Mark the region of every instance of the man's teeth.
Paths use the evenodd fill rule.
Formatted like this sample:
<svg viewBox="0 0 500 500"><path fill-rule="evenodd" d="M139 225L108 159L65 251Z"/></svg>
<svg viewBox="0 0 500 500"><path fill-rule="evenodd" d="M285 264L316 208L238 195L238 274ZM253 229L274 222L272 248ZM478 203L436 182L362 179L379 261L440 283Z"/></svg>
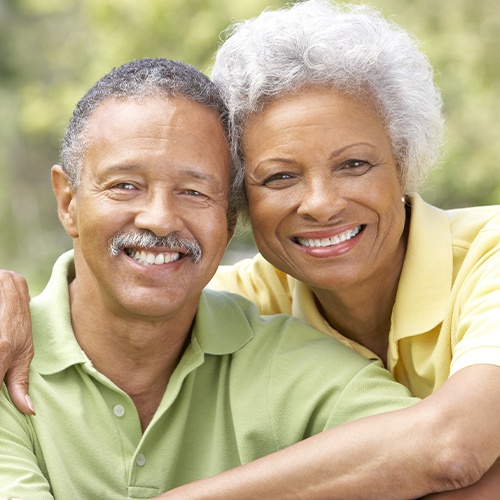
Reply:
<svg viewBox="0 0 500 500"><path fill-rule="evenodd" d="M134 252L127 253L135 260L144 265L160 265L165 263L174 262L180 258L180 253L175 252L169 252L157 254L154 254L150 252L142 251L136 251Z"/></svg>
<svg viewBox="0 0 500 500"><path fill-rule="evenodd" d="M334 236L330 238L315 239L305 238L298 238L298 241L302 246L310 248L313 247L323 247L335 245L350 239L357 235L361 230L361 226L357 226L357 227Z"/></svg>

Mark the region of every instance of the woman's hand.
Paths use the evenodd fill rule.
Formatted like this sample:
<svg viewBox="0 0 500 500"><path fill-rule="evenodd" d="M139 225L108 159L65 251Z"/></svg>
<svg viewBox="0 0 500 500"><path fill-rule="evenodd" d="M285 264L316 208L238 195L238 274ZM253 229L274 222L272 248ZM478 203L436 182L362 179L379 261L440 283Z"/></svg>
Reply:
<svg viewBox="0 0 500 500"><path fill-rule="evenodd" d="M33 348L30 311L29 306L29 293L27 284L25 279L16 273L9 271L0 270L0 380L5 380L11 399L19 410L27 414L35 414L32 402L28 396L29 382L29 366L33 356Z"/></svg>

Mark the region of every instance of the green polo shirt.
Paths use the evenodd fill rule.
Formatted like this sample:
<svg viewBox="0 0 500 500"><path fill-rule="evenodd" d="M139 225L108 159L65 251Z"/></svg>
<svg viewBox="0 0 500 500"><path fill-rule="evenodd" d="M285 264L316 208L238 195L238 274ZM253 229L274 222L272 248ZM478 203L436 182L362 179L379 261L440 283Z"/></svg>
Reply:
<svg viewBox="0 0 500 500"><path fill-rule="evenodd" d="M72 256L70 251L58 260L47 288L32 303L35 355L31 370L31 395L37 410L36 417L22 415L14 408L4 388L0 394L0 498L18 497L25 500L66 499L144 499L154 497L178 485L212 475L278 450L332 426L369 415L405 407L416 402L377 362L370 362L335 340L288 316L259 317L254 305L240 296L207 290L203 293L193 328L191 341L172 376L156 414L143 434L133 400L95 369L75 339L71 325L67 284L74 274Z"/></svg>

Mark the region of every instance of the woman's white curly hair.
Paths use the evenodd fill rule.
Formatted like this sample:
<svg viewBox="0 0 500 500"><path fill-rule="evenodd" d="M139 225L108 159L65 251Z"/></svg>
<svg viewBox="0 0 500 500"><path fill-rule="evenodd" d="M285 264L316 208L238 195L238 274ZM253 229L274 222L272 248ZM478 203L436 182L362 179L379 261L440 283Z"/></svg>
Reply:
<svg viewBox="0 0 500 500"><path fill-rule="evenodd" d="M243 181L244 160L241 154L240 141L247 117L252 113L258 112L270 101L284 94L296 91L304 87L325 86L340 90L354 96L368 97L374 102L390 137L405 193L416 193L439 158L444 131L441 96L433 81L433 70L427 58L419 49L415 40L402 28L384 18L371 7L351 4L335 3L324 0L307 0L276 11L265 11L256 18L230 26L228 36L218 50L211 79L220 87L229 110L233 157L239 169L240 183ZM243 198L242 209L247 208Z"/></svg>

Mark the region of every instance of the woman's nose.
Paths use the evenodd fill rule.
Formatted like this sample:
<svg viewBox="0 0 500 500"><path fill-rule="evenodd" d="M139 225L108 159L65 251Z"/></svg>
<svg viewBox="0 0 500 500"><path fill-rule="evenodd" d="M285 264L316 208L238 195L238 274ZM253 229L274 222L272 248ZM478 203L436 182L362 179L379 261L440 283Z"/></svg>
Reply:
<svg viewBox="0 0 500 500"><path fill-rule="evenodd" d="M346 200L342 195L342 191L339 186L335 186L331 179L320 179L305 185L300 197L297 213L304 217L309 217L319 222L327 222L346 206Z"/></svg>

